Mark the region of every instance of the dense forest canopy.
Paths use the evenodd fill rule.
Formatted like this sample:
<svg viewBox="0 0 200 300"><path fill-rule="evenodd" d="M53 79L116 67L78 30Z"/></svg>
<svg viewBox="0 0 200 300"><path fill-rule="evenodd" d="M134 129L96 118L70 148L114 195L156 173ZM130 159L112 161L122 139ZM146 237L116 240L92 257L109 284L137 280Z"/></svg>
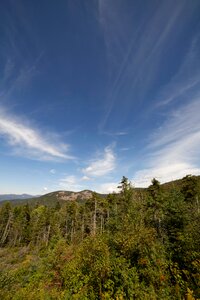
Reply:
<svg viewBox="0 0 200 300"><path fill-rule="evenodd" d="M162 186L155 178L147 189L135 189L126 177L123 177L119 186L120 194L110 194L104 197L94 193L92 198L82 201L55 201L54 205L42 204L35 199L34 205L28 203L17 205L7 202L0 207L0 299L81 299L153 299L200 299L200 219L199 208L200 184L199 177L188 175L178 182Z"/></svg>

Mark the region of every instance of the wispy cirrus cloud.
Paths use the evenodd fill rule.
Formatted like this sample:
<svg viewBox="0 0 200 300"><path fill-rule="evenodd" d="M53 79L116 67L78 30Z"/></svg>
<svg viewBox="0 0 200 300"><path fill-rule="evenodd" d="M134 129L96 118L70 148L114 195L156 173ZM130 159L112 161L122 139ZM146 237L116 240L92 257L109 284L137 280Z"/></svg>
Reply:
<svg viewBox="0 0 200 300"><path fill-rule="evenodd" d="M91 179L91 178L85 175L81 177L81 181L90 181Z"/></svg>
<svg viewBox="0 0 200 300"><path fill-rule="evenodd" d="M105 183L99 184L96 188L95 190L100 193L105 194L116 192L119 192L118 185L118 183L114 182L107 182Z"/></svg>
<svg viewBox="0 0 200 300"><path fill-rule="evenodd" d="M117 192L119 191L117 182L102 182L97 180L97 183L96 181L89 178L85 179L84 179L79 176L71 175L69 175L64 177L59 180L57 186L65 190L75 191L75 192L87 189L93 190L97 192L105 194L110 193ZM89 184L87 183L86 182L86 181L90 181Z"/></svg>
<svg viewBox="0 0 200 300"><path fill-rule="evenodd" d="M37 73L37 70L38 64L43 55L42 51L31 63L21 64L19 68L15 67L15 64L13 60L8 57L4 67L4 73L1 79L0 89L0 93L1 103L6 103L15 93L23 90L27 88L31 83L34 77Z"/></svg>
<svg viewBox="0 0 200 300"><path fill-rule="evenodd" d="M2 84L4 85L10 78L11 76L12 78L13 72L15 65L13 60L9 58L8 57L5 63L4 69L3 76L1 83Z"/></svg>
<svg viewBox="0 0 200 300"><path fill-rule="evenodd" d="M170 104L174 105L175 102L179 104L189 100L190 102L191 97L193 98L200 87L200 64L199 57L200 39L200 35L196 35L193 39L190 46L188 51L185 55L183 61L178 70L175 74L165 86L161 88L155 100L157 108L164 106L170 105Z"/></svg>
<svg viewBox="0 0 200 300"><path fill-rule="evenodd" d="M110 132L112 131L108 132L110 131L101 131L101 134L104 134L112 137L116 137L125 136L129 134L128 130L124 130L120 131L116 131Z"/></svg>
<svg viewBox="0 0 200 300"><path fill-rule="evenodd" d="M48 160L63 160L72 159L73 157L68 154L69 146L65 144L61 143L57 143L57 141L52 141L48 132L43 133L27 124L19 118L6 114L1 109L0 114L0 137L4 139L7 142L12 153L31 158L31 159Z"/></svg>
<svg viewBox="0 0 200 300"><path fill-rule="evenodd" d="M121 6L112 1L99 0L99 15L100 23L103 28L108 59L108 64L110 68L110 86L107 97L105 113L99 125L100 132L104 132L106 126L109 122L111 115L118 113L121 115L122 110L125 117L130 109L134 109L134 102L141 103L148 97L150 92L158 80L163 64L164 56L167 55L167 48L169 44L174 44L188 25L198 4L195 2L193 6L189 6L187 1L176 2L172 1L160 2L153 9L149 6L149 15L142 14L140 25L136 23L131 32L131 36L127 36L127 32L130 32L127 27L127 21L129 16L126 13L126 20L120 8ZM126 102L126 107L123 106L122 100ZM120 107L120 113L116 107ZM137 4L135 8L137 13ZM190 84L194 84L193 80Z"/></svg>
<svg viewBox="0 0 200 300"><path fill-rule="evenodd" d="M84 186L80 184L80 179L73 175L68 175L70 176L65 176L65 177L60 179L58 184L60 188L70 191L76 191L74 192L82 190L84 187Z"/></svg>
<svg viewBox="0 0 200 300"><path fill-rule="evenodd" d="M115 169L116 165L116 157L111 147L106 147L104 150L103 157L99 157L91 161L87 167L82 170L83 174L87 176L91 176L98 177L103 176L111 172Z"/></svg>
<svg viewBox="0 0 200 300"><path fill-rule="evenodd" d="M55 169L52 169L49 171L51 175L52 173L53 175L56 174L56 170Z"/></svg>
<svg viewBox="0 0 200 300"><path fill-rule="evenodd" d="M0 81L0 97L1 103L13 102L17 103L13 99L15 99L16 93L20 93L30 87L33 81L39 73L40 66L39 64L44 55L43 47L41 45L38 41L38 36L34 34L32 19L32 17L29 10L25 4L20 2L9 4L7 8L2 15L2 28L1 45L0 54L5 66L1 65L2 69Z"/></svg>
<svg viewBox="0 0 200 300"><path fill-rule="evenodd" d="M149 185L152 178L154 177L158 178L162 182L164 182L180 178L188 174L200 174L199 154L200 144L200 93L189 104L185 104L174 112L164 123L162 127L155 132L151 139L151 141L146 150L150 153L145 157L147 167L136 172L133 180L137 186L145 186Z"/></svg>

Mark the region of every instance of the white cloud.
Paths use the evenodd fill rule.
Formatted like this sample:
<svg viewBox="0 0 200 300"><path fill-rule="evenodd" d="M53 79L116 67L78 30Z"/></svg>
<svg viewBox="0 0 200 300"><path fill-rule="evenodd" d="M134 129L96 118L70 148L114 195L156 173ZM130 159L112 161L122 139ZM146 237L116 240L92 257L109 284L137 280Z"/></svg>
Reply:
<svg viewBox="0 0 200 300"><path fill-rule="evenodd" d="M118 131L120 132L115 132L114 135L119 136L128 135L128 132L126 131Z"/></svg>
<svg viewBox="0 0 200 300"><path fill-rule="evenodd" d="M49 189L47 187L43 187L43 191L47 191Z"/></svg>
<svg viewBox="0 0 200 300"><path fill-rule="evenodd" d="M180 178L188 174L192 174L196 175L200 174L199 154L200 144L200 86L200 76L198 55L200 42L200 37L196 36L192 42L190 48L186 54L182 64L177 72L171 79L169 83L160 90L156 100L156 105L154 109L169 108L172 103L172 111L167 113L167 118L163 123L161 127L155 131L151 138L150 142L146 149L149 153L146 159L147 168L137 171L133 179L137 186L145 186L149 185L152 178L156 177L162 182L171 181L171 180ZM174 109L175 103L178 108Z"/></svg>
<svg viewBox="0 0 200 300"><path fill-rule="evenodd" d="M12 148L15 154L26 156L30 158L44 160L72 159L72 156L67 155L68 145L50 141L50 139L46 137L50 134L46 133L42 133L38 130L33 128L29 125L26 125L23 121L18 118L11 116L7 115L0 110L0 136L4 138L9 144Z"/></svg>
<svg viewBox="0 0 200 300"><path fill-rule="evenodd" d="M199 155L200 143L200 96L198 96L189 104L184 106L178 110L163 124L162 129L157 131L154 135L147 149L150 153L146 159L148 167L142 170L137 171L133 179L136 186L145 186L149 185L152 178L154 177L158 178L162 182L164 182L180 178L188 174L193 174L195 175L200 174Z"/></svg>
<svg viewBox="0 0 200 300"><path fill-rule="evenodd" d="M85 175L80 179L83 181L87 181L91 180L91 178Z"/></svg>
<svg viewBox="0 0 200 300"><path fill-rule="evenodd" d="M195 36L193 39L188 52L187 52L181 65L178 71L171 79L162 89L159 93L157 99L157 106L163 106L171 104L172 102L179 101L183 102L185 99L187 100L193 97L193 91L199 90L200 86L200 64L198 59L200 38L199 36Z"/></svg>
<svg viewBox="0 0 200 300"><path fill-rule="evenodd" d="M142 18L145 22L140 22L139 27L136 20L129 36L129 30L128 25L131 14L124 15L120 3L113 0L109 1L98 0L99 16L99 21L103 29L105 45L108 58L108 67L110 67L110 88L107 96L104 115L99 125L100 132L105 132L108 124L113 123L113 113L118 113L121 120L129 114L130 109L134 110L136 98L138 103L144 101L149 98L149 91L152 91L152 87L159 81L160 75L163 65L162 63L164 54L168 53L168 48L169 44L175 45L175 41L179 39L192 18L197 4L190 7L186 1L178 2L173 4L173 11L171 1L160 1L154 10L148 16L144 14ZM134 94L134 97L129 96Z"/></svg>
<svg viewBox="0 0 200 300"><path fill-rule="evenodd" d="M130 147L124 147L119 149L121 150L119 151L127 151L131 149Z"/></svg>
<svg viewBox="0 0 200 300"><path fill-rule="evenodd" d="M105 194L116 192L119 192L118 185L116 182L107 182L109 183L104 183L99 185L96 189L97 192Z"/></svg>
<svg viewBox="0 0 200 300"><path fill-rule="evenodd" d="M56 170L55 169L51 169L49 172L52 174L55 174L56 172Z"/></svg>
<svg viewBox="0 0 200 300"><path fill-rule="evenodd" d="M194 168L196 167L189 164L181 162L179 163L180 162L173 164L169 165L164 163L161 167L157 166L148 169L144 169L137 172L136 173L133 179L134 182L136 187L146 187L150 185L153 178L157 178L161 183L168 182L173 180L182 178L183 177L188 174L199 175L200 173L200 168Z"/></svg>
<svg viewBox="0 0 200 300"><path fill-rule="evenodd" d="M4 73L2 81L4 83L11 77L13 72L14 66L15 66L13 61L12 61L9 57L6 61L4 68Z"/></svg>
<svg viewBox="0 0 200 300"><path fill-rule="evenodd" d="M2 96L2 101L6 102L16 91L26 89L37 72L37 67L41 58L42 57L44 53L42 52L35 58L30 61L26 59L27 58L23 56L23 64L21 64L21 59L20 61L20 65L17 69L16 56L16 48L12 50L12 47L8 47L10 48L6 49L6 53L7 59L4 66L4 71L3 75L1 79L1 90L3 97ZM13 44L12 41L11 44Z"/></svg>
<svg viewBox="0 0 200 300"><path fill-rule="evenodd" d="M125 131L111 131L105 130L100 132L102 133L100 134L103 134L114 137L117 136L124 136L129 134L128 131L123 130Z"/></svg>
<svg viewBox="0 0 200 300"><path fill-rule="evenodd" d="M116 162L116 158L115 155L110 147L106 147L104 150L104 153L103 158L97 159L93 161L89 164L89 166L82 170L85 175L88 176L94 176L96 177L103 176L109 173L115 169Z"/></svg>
<svg viewBox="0 0 200 300"><path fill-rule="evenodd" d="M83 186L79 184L79 180L76 176L72 175L70 175L65 177L61 179L60 179L59 183L59 187L61 187L63 189L70 191L79 191L83 189Z"/></svg>

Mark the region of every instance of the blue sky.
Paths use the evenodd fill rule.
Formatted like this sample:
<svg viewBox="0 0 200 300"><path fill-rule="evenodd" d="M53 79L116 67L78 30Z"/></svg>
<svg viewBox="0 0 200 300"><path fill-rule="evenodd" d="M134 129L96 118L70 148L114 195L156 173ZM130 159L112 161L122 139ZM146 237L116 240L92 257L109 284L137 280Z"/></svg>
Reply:
<svg viewBox="0 0 200 300"><path fill-rule="evenodd" d="M148 186L154 176L163 183L181 177L187 174L200 174L199 150L200 146L200 0L194 0L126 0L71 0L49 1L2 0L1 4L0 17L0 193L22 193L41 194L56 190L74 190L91 189L100 192L110 192L115 190L122 176L127 176L135 186Z"/></svg>

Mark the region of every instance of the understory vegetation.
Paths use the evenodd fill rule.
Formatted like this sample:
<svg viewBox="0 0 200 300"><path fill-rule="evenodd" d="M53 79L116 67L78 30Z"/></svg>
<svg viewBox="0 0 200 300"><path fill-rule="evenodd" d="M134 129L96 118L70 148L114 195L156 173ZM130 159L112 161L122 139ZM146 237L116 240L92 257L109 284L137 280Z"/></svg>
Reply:
<svg viewBox="0 0 200 300"><path fill-rule="evenodd" d="M112 194L102 197L94 193L92 198L84 201L57 201L52 205L42 205L35 200L35 205L23 204L13 206L9 201L0 207L0 299L30 300L49 299L91 299L112 299L121 300L125 299L160 300L186 299L191 300L200 299L200 236L199 177L188 175L177 184L162 186L155 178L147 189L134 189L126 177L122 178L119 189L120 194Z"/></svg>

